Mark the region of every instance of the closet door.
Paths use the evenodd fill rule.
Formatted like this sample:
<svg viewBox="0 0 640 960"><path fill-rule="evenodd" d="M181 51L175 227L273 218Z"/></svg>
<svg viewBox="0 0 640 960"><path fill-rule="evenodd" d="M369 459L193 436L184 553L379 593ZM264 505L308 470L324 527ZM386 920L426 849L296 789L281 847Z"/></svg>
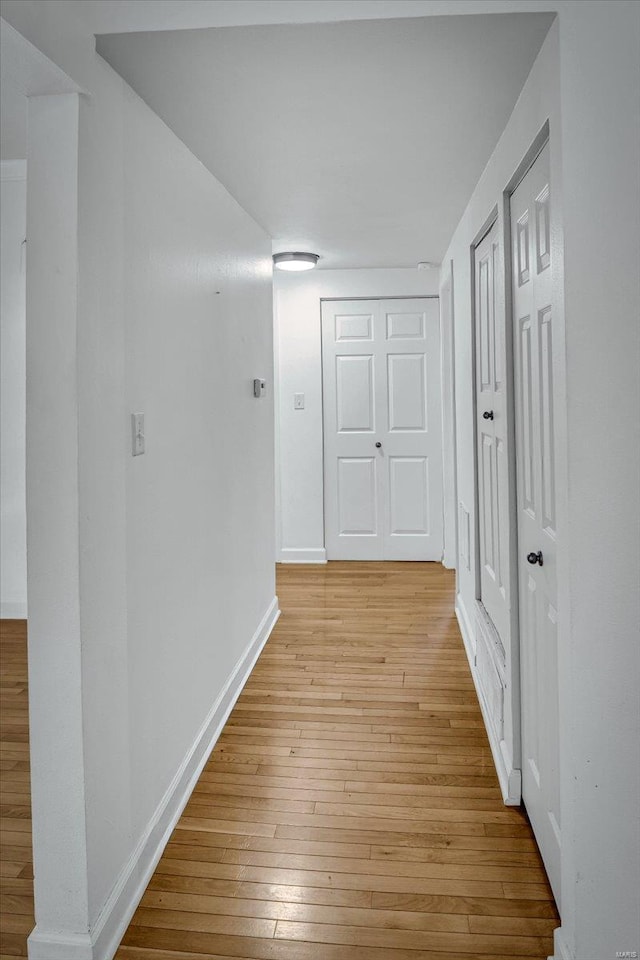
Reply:
<svg viewBox="0 0 640 960"><path fill-rule="evenodd" d="M477 443L479 518L480 574L481 602L494 625L504 648L508 642L510 617L509 574L510 569L508 435L505 360L505 322L502 265L498 221L475 249L476 385Z"/></svg>
<svg viewBox="0 0 640 960"><path fill-rule="evenodd" d="M381 301L324 301L322 308L325 482L325 541L328 559L363 560L440 560L442 555L442 454L441 429L439 319L437 299L398 299Z"/></svg>
<svg viewBox="0 0 640 960"><path fill-rule="evenodd" d="M384 501L382 461L376 446L382 433L385 366L384 348L379 335L379 301L329 301L322 304L324 452L325 502L325 545L328 559L365 560L383 560Z"/></svg>
<svg viewBox="0 0 640 960"><path fill-rule="evenodd" d="M439 300L429 299L380 301L380 336L384 345L385 375L381 384L383 420L382 446L378 451L384 473L384 558L392 560L441 560L443 549L443 479Z"/></svg>
<svg viewBox="0 0 640 960"><path fill-rule="evenodd" d="M523 797L554 893L559 903L560 885L560 846L561 842L559 800L558 721L556 522L555 489L554 405L552 349L554 323L551 272L549 156L548 144L511 197L513 276L513 337L515 361L517 458L517 509L518 513L521 677Z"/></svg>

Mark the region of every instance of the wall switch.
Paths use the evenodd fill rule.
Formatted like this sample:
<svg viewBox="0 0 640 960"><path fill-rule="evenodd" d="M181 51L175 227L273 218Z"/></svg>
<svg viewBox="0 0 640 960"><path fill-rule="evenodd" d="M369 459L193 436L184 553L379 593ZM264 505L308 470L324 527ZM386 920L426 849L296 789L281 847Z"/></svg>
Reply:
<svg viewBox="0 0 640 960"><path fill-rule="evenodd" d="M137 456L145 453L145 436L144 413L133 413L131 416L132 438L132 455Z"/></svg>
<svg viewBox="0 0 640 960"><path fill-rule="evenodd" d="M303 410L305 406L305 397L304 393L295 393L293 399L294 401L293 406L295 410Z"/></svg>
<svg viewBox="0 0 640 960"><path fill-rule="evenodd" d="M253 380L253 392L255 398L260 398L264 396L266 388L266 384L265 379L257 378Z"/></svg>

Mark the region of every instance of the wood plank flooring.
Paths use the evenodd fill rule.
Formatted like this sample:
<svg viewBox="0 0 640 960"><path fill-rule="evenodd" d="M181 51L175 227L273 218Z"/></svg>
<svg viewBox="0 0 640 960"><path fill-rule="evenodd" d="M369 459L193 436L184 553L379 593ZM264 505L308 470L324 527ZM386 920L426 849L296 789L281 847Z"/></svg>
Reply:
<svg viewBox="0 0 640 960"><path fill-rule="evenodd" d="M436 564L329 563L326 567L295 565L278 568L278 591L283 614L227 723L117 952L117 960L504 960L542 959L552 954L552 932L559 919L528 822L522 811L503 806L465 654L453 613L453 575ZM13 705L26 691L24 668L19 678L19 657L2 672L8 695L2 733L3 776L8 773L7 841L6 946L0 947L0 958L21 955L30 923L29 850L12 840L29 838L15 823L28 824L28 761L23 751L26 715Z"/></svg>
<svg viewBox="0 0 640 960"><path fill-rule="evenodd" d="M436 564L329 563L326 567L282 566L278 568L278 592L283 614L236 706L161 861L117 955L118 960L194 960L201 957L271 960L427 960L546 958L551 953L556 911L530 828L522 812L503 806L465 654L453 613L454 576Z"/></svg>
<svg viewBox="0 0 640 960"><path fill-rule="evenodd" d="M26 939L34 926L29 757L28 728L26 620L1 620L0 625L0 960L26 956Z"/></svg>

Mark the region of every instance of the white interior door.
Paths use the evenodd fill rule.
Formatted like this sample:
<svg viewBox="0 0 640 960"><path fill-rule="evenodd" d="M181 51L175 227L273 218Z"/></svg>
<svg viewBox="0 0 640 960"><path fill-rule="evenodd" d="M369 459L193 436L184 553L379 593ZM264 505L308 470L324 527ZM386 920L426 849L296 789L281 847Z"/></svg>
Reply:
<svg viewBox="0 0 640 960"><path fill-rule="evenodd" d="M513 301L517 454L517 498L518 520L521 669L523 797L554 893L559 903L560 887L560 822L559 799L557 642L557 602L553 363L552 358L553 320L550 231L549 150L546 146L511 198Z"/></svg>
<svg viewBox="0 0 640 960"><path fill-rule="evenodd" d="M325 542L328 559L361 560L440 560L442 556L443 521L439 314L437 298L380 300L324 301L322 307L325 481Z"/></svg>
<svg viewBox="0 0 640 960"><path fill-rule="evenodd" d="M505 332L503 261L501 254L499 225L497 220L475 250L476 389L479 524L480 580L481 601L496 629L504 649L509 639L510 605L509 575L510 569L508 436L504 330Z"/></svg>

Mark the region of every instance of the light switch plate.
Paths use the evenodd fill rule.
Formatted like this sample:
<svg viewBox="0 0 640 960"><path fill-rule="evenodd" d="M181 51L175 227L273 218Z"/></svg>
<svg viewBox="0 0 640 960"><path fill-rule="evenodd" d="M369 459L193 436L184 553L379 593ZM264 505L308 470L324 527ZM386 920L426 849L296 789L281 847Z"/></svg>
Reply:
<svg viewBox="0 0 640 960"><path fill-rule="evenodd" d="M132 455L137 456L145 453L145 434L144 413L131 413L132 440Z"/></svg>
<svg viewBox="0 0 640 960"><path fill-rule="evenodd" d="M293 397L294 401L293 405L295 410L303 410L305 406L305 397L304 393L295 393Z"/></svg>

